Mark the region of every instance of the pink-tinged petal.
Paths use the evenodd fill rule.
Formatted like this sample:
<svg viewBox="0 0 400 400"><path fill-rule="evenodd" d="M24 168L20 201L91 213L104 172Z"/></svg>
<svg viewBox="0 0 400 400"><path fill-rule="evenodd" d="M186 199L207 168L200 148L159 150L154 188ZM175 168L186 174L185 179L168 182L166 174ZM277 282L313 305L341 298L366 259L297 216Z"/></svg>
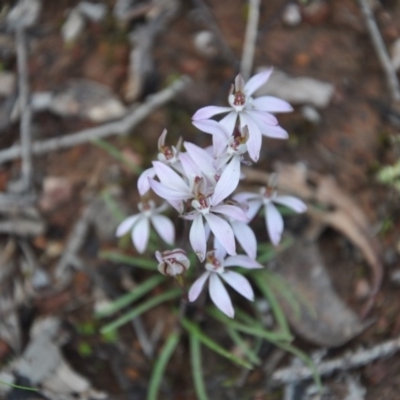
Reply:
<svg viewBox="0 0 400 400"><path fill-rule="evenodd" d="M252 302L254 299L254 293L252 288L248 280L243 276L236 272L232 271L227 271L220 275L228 284L240 294Z"/></svg>
<svg viewBox="0 0 400 400"><path fill-rule="evenodd" d="M232 111L230 107L209 106L207 106L200 109L192 116L192 120L194 121L199 120L208 119L214 116L223 113Z"/></svg>
<svg viewBox="0 0 400 400"><path fill-rule="evenodd" d="M163 146L165 145L165 141L167 133L167 131L168 130L164 129L158 140L158 147L159 151L162 151Z"/></svg>
<svg viewBox="0 0 400 400"><path fill-rule="evenodd" d="M159 161L154 161L153 164L156 174L160 181L162 183L166 186L180 192L185 193L189 193L189 189L187 184L184 181L173 169Z"/></svg>
<svg viewBox="0 0 400 400"><path fill-rule="evenodd" d="M272 203L268 203L265 208L266 213L265 214L266 225L270 239L273 245L278 245L281 239L281 236L283 232L283 219L281 215L277 209Z"/></svg>
<svg viewBox="0 0 400 400"><path fill-rule="evenodd" d="M219 123L224 126L229 135L229 137L232 135L235 127L238 115L236 112L233 111L231 112L220 120Z"/></svg>
<svg viewBox="0 0 400 400"><path fill-rule="evenodd" d="M155 207L154 213L159 214L165 211L169 208L167 203L165 202L164 201L161 205L156 208Z"/></svg>
<svg viewBox="0 0 400 400"><path fill-rule="evenodd" d="M265 136L277 139L287 139L289 136L286 130L279 126L272 126L264 125L264 127L262 130L262 134Z"/></svg>
<svg viewBox="0 0 400 400"><path fill-rule="evenodd" d="M262 204L262 201L259 199L254 199L256 200L252 200L248 201L248 210L247 208L246 214L250 221L256 216Z"/></svg>
<svg viewBox="0 0 400 400"><path fill-rule="evenodd" d="M189 155L200 171L202 171L208 176L212 176L216 173L213 167L213 157L206 151L198 146L197 146L192 143L188 142L184 142L184 145Z"/></svg>
<svg viewBox="0 0 400 400"><path fill-rule="evenodd" d="M217 171L223 168L225 164L227 164L232 157L233 156L229 154L225 154L220 156L212 162L215 168Z"/></svg>
<svg viewBox="0 0 400 400"><path fill-rule="evenodd" d="M222 218L211 213L204 215L211 230L215 236L220 242L222 246L226 249L227 253L231 255L236 255L234 235L232 229L228 223Z"/></svg>
<svg viewBox="0 0 400 400"><path fill-rule="evenodd" d="M274 198L273 197L273 202L281 204L299 213L305 212L307 209L307 205L301 200L295 197L291 196L278 196Z"/></svg>
<svg viewBox="0 0 400 400"><path fill-rule="evenodd" d="M247 147L249 156L254 162L258 161L262 143L262 136L260 130L258 126L254 121L243 112L240 115L241 126L242 128L247 125L249 132L249 138L247 142Z"/></svg>
<svg viewBox="0 0 400 400"><path fill-rule="evenodd" d="M192 247L194 251L198 257L200 261L204 261L206 252L206 237L203 219L202 215L197 215L194 219L190 230L189 239Z"/></svg>
<svg viewBox="0 0 400 400"><path fill-rule="evenodd" d="M209 292L211 299L217 308L221 310L224 313L231 318L235 317L234 316L234 311L232 303L228 293L226 289L219 278L216 273L211 273L209 284Z"/></svg>
<svg viewBox="0 0 400 400"><path fill-rule="evenodd" d="M271 75L273 71L273 67L259 73L255 75L251 78L249 80L245 85L245 94L249 96L250 96L259 88L267 82Z"/></svg>
<svg viewBox="0 0 400 400"><path fill-rule="evenodd" d="M160 251L156 251L155 254L155 256L158 262L160 263L164 261L162 255Z"/></svg>
<svg viewBox="0 0 400 400"><path fill-rule="evenodd" d="M184 210L184 206L182 201L180 200L167 200L167 201L180 215Z"/></svg>
<svg viewBox="0 0 400 400"><path fill-rule="evenodd" d="M229 204L222 204L212 208L212 212L221 214L226 215L226 216L235 220L245 222L249 222L249 220L246 214L243 210L243 209L237 206Z"/></svg>
<svg viewBox="0 0 400 400"><path fill-rule="evenodd" d="M159 182L154 180L154 179L149 178L149 182L152 189L158 196L168 201L172 205L176 202L178 201L187 200L194 196L190 193L185 193L179 192L166 186Z"/></svg>
<svg viewBox="0 0 400 400"><path fill-rule="evenodd" d="M137 214L124 219L118 226L116 232L116 237L120 237L124 235L129 232L137 221L141 216L141 214Z"/></svg>
<svg viewBox="0 0 400 400"><path fill-rule="evenodd" d="M247 269L259 269L263 268L263 266L253 259L247 256L243 255L238 255L236 256L232 256L227 258L224 262L224 267L236 267L234 266L241 267Z"/></svg>
<svg viewBox="0 0 400 400"><path fill-rule="evenodd" d="M175 237L175 230L174 225L171 221L170 219L163 215L154 215L150 218L153 225L153 226L161 238L167 243L172 245L174 243Z"/></svg>
<svg viewBox="0 0 400 400"><path fill-rule="evenodd" d="M239 91L243 93L244 93L245 87L245 83L244 79L240 73L236 76L234 85L235 87L235 91Z"/></svg>
<svg viewBox="0 0 400 400"><path fill-rule="evenodd" d="M140 254L143 254L146 249L148 243L150 231L150 226L148 218L141 218L135 225L133 230L132 231L132 240L135 247Z"/></svg>
<svg viewBox="0 0 400 400"><path fill-rule="evenodd" d="M220 260L224 260L225 256L226 258L227 253L225 249L214 235L213 246L214 244L215 257Z"/></svg>
<svg viewBox="0 0 400 400"><path fill-rule="evenodd" d="M231 133L227 131L227 130L223 125L218 122L214 120L207 119L205 120L192 121L192 123L195 127L203 132L218 136L223 137L227 140L229 139Z"/></svg>
<svg viewBox="0 0 400 400"><path fill-rule="evenodd" d="M139 177L137 183L138 190L140 195L142 196L150 189L150 185L148 180L149 176L150 178L154 178L156 174L155 169L153 168L149 168L142 172L142 173Z"/></svg>
<svg viewBox="0 0 400 400"><path fill-rule="evenodd" d="M262 132L261 126L265 125L270 126L276 126L279 124L277 119L274 115L264 111L250 110L246 109L245 114L250 118L255 122L256 122Z"/></svg>
<svg viewBox="0 0 400 400"><path fill-rule="evenodd" d="M193 221L195 219L198 214L198 212L197 211L194 211L190 212L180 216L182 218L186 220Z"/></svg>
<svg viewBox="0 0 400 400"><path fill-rule="evenodd" d="M217 205L230 195L237 187L239 182L240 176L240 165L241 165L239 157L233 157L231 161L227 164L220 177L215 187L211 202L212 205Z"/></svg>
<svg viewBox="0 0 400 400"><path fill-rule="evenodd" d="M207 279L211 273L209 272L205 272L193 283L189 291L188 296L190 302L192 302L196 300L200 294L202 290Z"/></svg>
<svg viewBox="0 0 400 400"><path fill-rule="evenodd" d="M262 96L252 100L254 101L252 103L257 110L272 112L289 112L293 111L293 107L286 101L273 96Z"/></svg>
<svg viewBox="0 0 400 400"><path fill-rule="evenodd" d="M226 151L228 143L228 140L221 136L217 135L213 135L212 139L213 145L212 144L213 150L213 157L216 158L220 157Z"/></svg>
<svg viewBox="0 0 400 400"><path fill-rule="evenodd" d="M201 172L188 153L180 153L179 157L184 173L190 182L193 182L196 176L201 176Z"/></svg>
<svg viewBox="0 0 400 400"><path fill-rule="evenodd" d="M242 192L235 194L233 198L235 199L234 200L240 203L249 201L250 200L258 199L260 198L260 194L252 192Z"/></svg>
<svg viewBox="0 0 400 400"><path fill-rule="evenodd" d="M237 240L243 249L250 258L255 259L257 254L257 240L253 231L246 223L236 221L230 224L232 228L235 236Z"/></svg>

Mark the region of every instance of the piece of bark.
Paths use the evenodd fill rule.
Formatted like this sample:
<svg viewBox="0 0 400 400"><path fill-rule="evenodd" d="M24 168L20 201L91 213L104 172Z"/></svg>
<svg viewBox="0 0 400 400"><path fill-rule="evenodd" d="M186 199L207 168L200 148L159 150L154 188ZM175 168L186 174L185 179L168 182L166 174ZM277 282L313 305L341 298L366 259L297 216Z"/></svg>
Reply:
<svg viewBox="0 0 400 400"><path fill-rule="evenodd" d="M292 305L281 293L276 293L288 319L294 330L305 339L317 345L327 347L337 347L344 344L359 334L367 325L362 323L355 313L339 298L332 285L319 252L318 247L311 242L297 239L294 245L282 253L279 257L276 272L286 283L293 296L297 301L297 308Z"/></svg>

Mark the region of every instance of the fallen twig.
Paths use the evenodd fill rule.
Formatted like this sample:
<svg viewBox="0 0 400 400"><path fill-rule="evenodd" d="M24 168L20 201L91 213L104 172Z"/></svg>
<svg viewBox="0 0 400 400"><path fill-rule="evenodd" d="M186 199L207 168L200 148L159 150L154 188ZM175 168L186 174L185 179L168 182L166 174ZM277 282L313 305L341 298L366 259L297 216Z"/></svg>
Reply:
<svg viewBox="0 0 400 400"><path fill-rule="evenodd" d="M258 27L259 16L260 0L249 0L249 13L246 31L240 70L243 77L246 82L250 76L253 64L256 42Z"/></svg>
<svg viewBox="0 0 400 400"><path fill-rule="evenodd" d="M391 95L393 101L400 101L400 85L396 73L381 36L369 4L367 0L358 0L361 9L366 22L367 28L379 60L384 70L386 76L387 82Z"/></svg>
<svg viewBox="0 0 400 400"><path fill-rule="evenodd" d="M364 366L378 359L391 356L400 350L400 337L395 339L384 342L369 349L363 349L353 352L347 352L341 357L336 358L329 361L322 362L316 365L316 370L318 374L322 376L331 374L336 371L344 371ZM283 368L278 370L273 374L271 379L274 384L282 384L309 379L313 378L313 371L309 368L305 366L291 366L293 367Z"/></svg>
<svg viewBox="0 0 400 400"><path fill-rule="evenodd" d="M71 232L66 246L62 255L55 269L55 274L56 278L63 280L69 280L65 277L68 277L67 268L72 264L74 264L75 258L77 254L83 245L86 238L87 233L89 229L91 220L91 207L87 206L83 212L82 215L76 223Z"/></svg>
<svg viewBox="0 0 400 400"><path fill-rule="evenodd" d="M22 188L24 192L28 192L30 190L32 182L32 165L31 142L31 118L32 114L29 99L29 87L27 61L27 41L25 29L24 27L19 27L16 31L17 57L19 93L19 105L22 115L20 123L21 155L22 160L21 173Z"/></svg>
<svg viewBox="0 0 400 400"><path fill-rule="evenodd" d="M9 234L26 237L27 236L37 236L44 233L45 227L43 221L39 220L32 220L21 217L19 218L15 218L5 221L0 221L0 233L4 233Z"/></svg>
<svg viewBox="0 0 400 400"><path fill-rule="evenodd" d="M81 144L89 142L95 139L104 138L113 135L125 135L133 128L156 109L170 100L189 82L189 77L184 76L176 81L167 88L155 94L148 97L147 101L135 108L130 114L118 121L101 125L93 128L87 129L71 134L56 138L41 141L37 141L32 144L32 155L41 155L49 152L72 147ZM19 157L21 153L21 145L15 145L5 150L0 151L0 164L7 162Z"/></svg>
<svg viewBox="0 0 400 400"><path fill-rule="evenodd" d="M35 203L37 197L32 194L28 195L29 194L22 195L10 194L0 193L0 212L13 212L18 211L22 209L25 210L30 207L32 207Z"/></svg>

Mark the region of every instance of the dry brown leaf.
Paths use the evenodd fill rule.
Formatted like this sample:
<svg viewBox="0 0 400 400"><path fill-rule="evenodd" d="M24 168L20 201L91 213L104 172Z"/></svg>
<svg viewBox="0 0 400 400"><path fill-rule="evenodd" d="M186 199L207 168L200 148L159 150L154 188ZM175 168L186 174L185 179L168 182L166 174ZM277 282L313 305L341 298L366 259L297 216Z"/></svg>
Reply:
<svg viewBox="0 0 400 400"><path fill-rule="evenodd" d="M297 302L296 308L277 290L277 295L288 319L294 330L307 340L315 344L326 347L337 347L342 345L358 335L367 325L362 323L355 313L349 309L346 305L338 296L332 286L331 281L326 271L318 249L315 244L301 240L296 240L295 244L280 255L278 261L279 265L276 272L284 279Z"/></svg>

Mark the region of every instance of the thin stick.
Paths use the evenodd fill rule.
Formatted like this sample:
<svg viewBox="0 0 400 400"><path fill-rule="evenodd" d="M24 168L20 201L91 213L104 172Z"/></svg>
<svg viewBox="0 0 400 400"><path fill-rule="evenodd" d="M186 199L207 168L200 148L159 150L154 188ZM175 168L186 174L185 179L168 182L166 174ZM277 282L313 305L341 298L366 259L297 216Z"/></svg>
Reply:
<svg viewBox="0 0 400 400"><path fill-rule="evenodd" d="M67 281L69 277L68 270L67 270L70 266L78 252L79 252L83 245L90 227L90 224L92 216L91 207L87 205L78 221L77 221L70 234L65 248L63 254L60 259L55 269L55 274L57 278L63 280Z"/></svg>
<svg viewBox="0 0 400 400"><path fill-rule="evenodd" d="M377 345L369 349L364 349L353 352L349 352L338 358L323 362L315 366L319 375L329 375L338 370L343 371L361 367L381 358L388 357L392 355L400 350L400 337L393 340L390 340ZM307 366L291 366L293 367L284 368L277 370L272 376L272 382L278 384L283 384L291 382L296 382L313 378L313 373Z"/></svg>
<svg viewBox="0 0 400 400"><path fill-rule="evenodd" d="M89 142L95 139L104 138L113 135L126 135L131 129L137 125L157 108L161 106L173 98L177 92L181 91L190 80L184 76L176 81L167 88L153 95L149 96L147 100L136 108L125 117L118 121L105 124L92 128L84 130L57 138L34 142L32 146L32 153L35 155L40 155L55 151L72 147L81 144ZM21 153L21 145L16 145L0 152L0 164L7 162L19 157Z"/></svg>
<svg viewBox="0 0 400 400"><path fill-rule="evenodd" d="M31 142L31 118L32 114L29 99L29 87L27 61L27 41L25 29L22 27L16 29L17 58L18 72L19 98L19 106L22 114L20 124L20 132L21 148L20 152L22 160L21 175L22 185L23 191L27 192L30 190L32 183L32 165Z"/></svg>
<svg viewBox="0 0 400 400"><path fill-rule="evenodd" d="M379 60L383 68L386 75L387 82L391 95L393 101L400 101L400 87L394 67L388 54L383 40L381 36L372 12L367 0L358 0L361 9L366 22L367 28Z"/></svg>
<svg viewBox="0 0 400 400"><path fill-rule="evenodd" d="M257 36L259 17L260 0L249 0L249 13L247 25L246 29L245 40L242 57L241 64L241 73L245 81L249 79L253 65L256 42Z"/></svg>

